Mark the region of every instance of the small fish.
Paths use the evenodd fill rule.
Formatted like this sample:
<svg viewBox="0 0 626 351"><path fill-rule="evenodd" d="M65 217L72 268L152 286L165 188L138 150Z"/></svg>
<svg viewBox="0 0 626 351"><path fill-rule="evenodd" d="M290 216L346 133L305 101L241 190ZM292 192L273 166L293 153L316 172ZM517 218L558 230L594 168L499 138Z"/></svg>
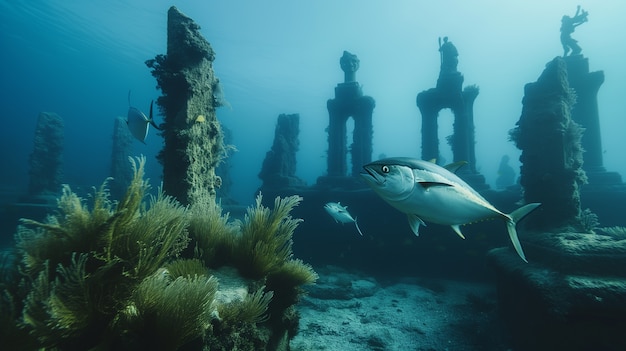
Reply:
<svg viewBox="0 0 626 351"><path fill-rule="evenodd" d="M342 206L340 203L330 202L326 204L325 203L324 208L329 214L336 222L347 223L354 223L359 234L363 236L363 235L359 227L355 218L353 218L347 210L347 206Z"/></svg>
<svg viewBox="0 0 626 351"><path fill-rule="evenodd" d="M129 108L127 116L127 124L130 131L133 136L138 140L145 144L145 140L149 129L149 125L151 125L158 130L161 130L156 124L153 119L153 101L151 101L150 108L149 118L141 111L134 107L130 106L130 90L128 96L129 104Z"/></svg>
<svg viewBox="0 0 626 351"><path fill-rule="evenodd" d="M466 183L453 173L465 163L459 162L443 167L430 162L411 158L401 157L383 159L368 164L363 167L365 171L360 174L369 186L384 200L401 212L407 214L410 226L415 235L418 235L419 225L425 225L424 221L450 226L460 237L464 238L459 226L487 219L502 218L506 223L509 236L518 255L527 262L517 235L516 223L540 205L539 203L531 203L521 207L508 215L497 209Z"/></svg>

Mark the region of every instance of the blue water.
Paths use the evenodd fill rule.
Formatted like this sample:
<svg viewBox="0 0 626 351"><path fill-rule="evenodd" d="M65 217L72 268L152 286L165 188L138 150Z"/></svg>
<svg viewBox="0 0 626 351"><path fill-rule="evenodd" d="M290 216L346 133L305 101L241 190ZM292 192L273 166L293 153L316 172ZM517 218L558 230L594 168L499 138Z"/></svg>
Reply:
<svg viewBox="0 0 626 351"><path fill-rule="evenodd" d="M217 110L221 123L232 131L237 152L231 157L232 197L244 205L250 205L261 182L257 177L267 150L272 146L276 118L283 113L300 113L300 147L296 174L310 185L326 173L328 111L325 103L334 96L334 87L344 79L338 61L345 49L357 55L361 63L355 79L363 86L363 92L377 100L373 116L373 155L421 157L421 116L414 100L419 92L435 87L439 70L438 37L448 36L460 52L458 70L464 74L464 86L476 84L481 89L474 106L476 133L476 168L494 189L501 157L508 156L513 169L519 173L519 152L507 136L520 117L525 84L536 81L547 63L562 53L558 32L562 15L573 15L579 0L538 1L462 0L427 1L409 0L388 1L332 0L298 1L290 0L164 1L0 0L0 195L27 193L29 156L33 150L35 123L40 112L55 112L63 118L65 127L63 182L83 191L100 184L110 175L113 123L117 116L126 116L128 91L132 90L132 104L145 112L160 93L145 61L166 52L167 9L173 4L197 22L216 53L214 70L222 85L228 105ZM625 88L626 26L623 17L626 12L626 1L607 1L582 4L589 13L589 22L577 27L573 36L579 43L592 71L603 70L606 78L598 93L604 164L606 170L626 175L623 151L626 147ZM322 254L336 253L342 260L346 257L375 266L378 261L358 250L368 245L393 258L400 245L375 247L380 242L357 236L352 226L346 226L350 231L334 238L341 244L316 239L317 232L304 239L317 243ZM437 242L433 235L414 239L402 216L379 218L381 211L370 203L351 204L351 210L370 211L359 222L366 233L375 225L387 228L390 220L402 245ZM155 156L162 147L162 138L152 129L145 144L135 141L132 153L147 156L146 173L154 188L160 184L162 168ZM442 158L453 160L445 139L452 131L453 115L445 109L439 117ZM469 253L445 268L458 273L483 263L484 255L480 252L468 266ZM301 227L311 223L336 226L318 205ZM405 246L407 272L418 262L418 272L429 272L428 258L419 260ZM493 247L477 240L453 244L479 247L483 251ZM442 260L442 246L419 246ZM0 226L0 248L14 232ZM509 245L506 236L497 245ZM502 225L495 230L504 235ZM447 227L449 237L457 239ZM481 230L480 236L493 230Z"/></svg>
<svg viewBox="0 0 626 351"><path fill-rule="evenodd" d="M459 70L465 75L465 85L476 84L481 88L475 106L477 169L494 185L500 158L507 153L515 163L520 152L507 140L507 133L519 118L524 84L535 81L548 61L561 53L558 31L562 14L574 15L576 1L520 3L442 1L435 3L408 1L364 5L357 1L315 1L305 3L288 1L132 1L49 1L0 1L0 117L4 127L0 129L0 188L26 189L28 162L37 114L42 111L56 112L65 120L64 182L82 187L97 185L108 176L113 119L126 114L128 89L133 91L133 105L145 110L159 94L144 61L166 51L166 10L173 4L196 21L217 53L214 66L230 106L217 111L222 123L232 129L237 152L233 157L233 197L245 204L250 203L260 182L257 177L266 151L271 147L275 119L282 113L301 113L298 175L311 184L326 171L326 100L333 97L335 85L344 79L338 61L344 49L355 53L362 62L356 76L366 94L375 98L373 158L384 152L388 156L420 156L420 115L414 100L417 93L435 86L439 65L437 38L446 34L459 50ZM621 60L626 54L623 44L626 26L618 14L625 13L626 4L618 1L609 6L587 8L590 20L573 33L590 61L591 70L604 70L607 78L598 95L606 165L609 170L626 173L620 150L624 148L623 88L626 72ZM136 142L134 152L148 156L148 174L154 186L159 184L161 168L155 158L163 140L152 130L145 145ZM452 115L444 110L439 118L443 157L451 159L445 137L451 133Z"/></svg>

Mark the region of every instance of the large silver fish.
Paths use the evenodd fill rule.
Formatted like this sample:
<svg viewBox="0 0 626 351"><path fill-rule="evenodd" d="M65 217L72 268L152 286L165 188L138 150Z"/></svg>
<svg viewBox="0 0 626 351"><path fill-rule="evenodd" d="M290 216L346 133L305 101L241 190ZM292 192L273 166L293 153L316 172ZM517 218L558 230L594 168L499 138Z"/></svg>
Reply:
<svg viewBox="0 0 626 351"><path fill-rule="evenodd" d="M539 203L530 203L508 214L504 213L497 209L461 179L453 173L465 163L458 162L444 167L439 166L431 162L410 158L400 157L383 159L365 165L361 176L378 195L392 206L407 215L411 229L418 236L419 225L425 225L424 221L450 226L462 239L464 237L459 226L482 220L496 218L502 218L506 223L509 236L518 255L527 262L517 235L516 223L540 205Z"/></svg>
<svg viewBox="0 0 626 351"><path fill-rule="evenodd" d="M342 206L340 203L330 202L326 204L325 203L324 208L329 214L336 222L347 223L354 222L356 228L360 235L364 236L363 235L359 227L355 218L353 218L347 210L347 206Z"/></svg>
<svg viewBox="0 0 626 351"><path fill-rule="evenodd" d="M156 124L153 119L153 101L151 101L150 107L149 118L143 112L138 109L134 107L130 106L130 91L128 96L129 104L129 108L127 116L127 124L130 131L133 136L138 140L145 144L145 140L147 136L149 128L149 125L151 125L158 130L161 130Z"/></svg>

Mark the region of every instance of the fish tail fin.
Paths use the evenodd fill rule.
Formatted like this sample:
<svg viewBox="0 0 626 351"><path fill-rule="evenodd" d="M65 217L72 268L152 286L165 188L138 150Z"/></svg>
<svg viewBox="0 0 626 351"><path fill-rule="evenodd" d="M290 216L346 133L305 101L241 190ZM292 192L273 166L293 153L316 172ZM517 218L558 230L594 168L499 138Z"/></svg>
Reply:
<svg viewBox="0 0 626 351"><path fill-rule="evenodd" d="M526 262L528 262L522 249L521 244L518 237L516 227L517 223L536 208L542 204L539 203L531 203L517 209L507 216L509 217L506 222L508 233L511 241L516 251L521 258Z"/></svg>
<svg viewBox="0 0 626 351"><path fill-rule="evenodd" d="M354 222L357 230L362 237L363 235L363 233L361 231L359 226L358 225L356 218L355 218Z"/></svg>

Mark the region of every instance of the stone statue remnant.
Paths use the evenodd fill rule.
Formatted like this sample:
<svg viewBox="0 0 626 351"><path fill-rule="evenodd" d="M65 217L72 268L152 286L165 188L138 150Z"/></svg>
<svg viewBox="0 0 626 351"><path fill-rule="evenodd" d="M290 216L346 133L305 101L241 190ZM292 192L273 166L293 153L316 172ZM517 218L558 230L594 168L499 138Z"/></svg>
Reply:
<svg viewBox="0 0 626 351"><path fill-rule="evenodd" d="M582 9L580 5L579 5L574 16L572 17L565 15L561 18L560 38L564 51L563 57L570 55L576 55L580 54L582 50L577 41L570 36L575 30L576 27L588 21L588 12Z"/></svg>
<svg viewBox="0 0 626 351"><path fill-rule="evenodd" d="M344 73L344 83L356 82L356 72L360 66L360 61L357 56L348 52L349 51L345 51L340 59L340 66Z"/></svg>
<svg viewBox="0 0 626 351"><path fill-rule="evenodd" d="M466 161L470 164L462 169L466 181L470 182L473 187L477 188L486 187L483 177L476 172L475 147L473 113L473 104L479 92L478 86L473 85L463 88L463 75L458 70L458 51L456 47L448 38L449 37L439 38L439 51L441 59L441 65L436 87L420 92L417 96L416 103L422 115L422 160L441 160L438 132L438 114L443 109L448 108L454 113L454 133L447 138L452 150L454 161Z"/></svg>
<svg viewBox="0 0 626 351"><path fill-rule="evenodd" d="M356 80L356 72L359 68L360 62L357 56L345 50L340 60L340 66L344 73L344 82L337 85L335 89L335 98L328 100L327 105L329 116L328 139L329 143L328 154L328 176L319 178L318 182L330 178L336 185L339 178L348 177L347 160L347 153L351 152L351 173L349 178L358 180L358 175L363 164L371 162L372 146L372 116L375 103L374 98L363 95L362 87ZM347 121L351 116L354 121L352 144L348 147L347 140ZM354 183L361 184L359 181Z"/></svg>
<svg viewBox="0 0 626 351"><path fill-rule="evenodd" d="M456 72L458 63L458 50L451 41L450 42L447 36L443 38L443 44L440 37L439 40L439 50L441 58L441 71L446 73L451 72Z"/></svg>

